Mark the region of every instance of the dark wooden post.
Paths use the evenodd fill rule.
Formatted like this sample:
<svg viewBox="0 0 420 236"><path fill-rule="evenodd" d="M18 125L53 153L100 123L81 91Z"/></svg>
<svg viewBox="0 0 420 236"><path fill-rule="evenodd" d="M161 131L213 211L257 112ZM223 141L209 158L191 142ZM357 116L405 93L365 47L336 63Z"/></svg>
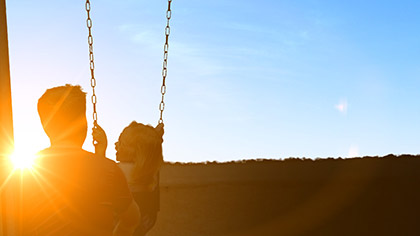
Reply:
<svg viewBox="0 0 420 236"><path fill-rule="evenodd" d="M0 0L0 127L0 149L2 154L9 152L13 147L13 126L12 109L11 88L10 79L9 58L8 45L7 28L6 11L5 0Z"/></svg>
<svg viewBox="0 0 420 236"><path fill-rule="evenodd" d="M1 200L0 209L1 216L0 227L0 234L6 236L15 235L14 208L13 209L14 202L9 201L13 198L12 192L13 186L9 186L12 184L3 184L6 182L11 171L8 160L8 156L13 149L14 140L13 131L12 103L11 94L10 74L9 63L8 41L7 30L6 7L5 0L0 0L0 184L1 188L0 193Z"/></svg>

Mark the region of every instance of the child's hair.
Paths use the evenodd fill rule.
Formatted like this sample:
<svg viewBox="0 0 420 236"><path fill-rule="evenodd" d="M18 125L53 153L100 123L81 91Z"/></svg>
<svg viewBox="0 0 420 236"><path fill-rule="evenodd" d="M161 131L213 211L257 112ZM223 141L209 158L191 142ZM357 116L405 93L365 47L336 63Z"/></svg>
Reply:
<svg viewBox="0 0 420 236"><path fill-rule="evenodd" d="M116 160L122 162L134 162L134 168L132 173L130 182L142 185L152 191L157 184L157 174L163 162L162 145L163 128L158 126L157 128L132 121L132 123L123 130L119 137L117 145L117 151Z"/></svg>

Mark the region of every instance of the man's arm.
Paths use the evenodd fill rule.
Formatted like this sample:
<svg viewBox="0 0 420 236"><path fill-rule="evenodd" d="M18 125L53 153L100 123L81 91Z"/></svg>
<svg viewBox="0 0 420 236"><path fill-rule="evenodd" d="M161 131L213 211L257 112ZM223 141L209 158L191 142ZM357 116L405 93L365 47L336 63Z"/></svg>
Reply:
<svg viewBox="0 0 420 236"><path fill-rule="evenodd" d="M114 230L113 235L116 236L129 236L133 235L135 229L139 223L140 219L140 214L139 209L137 205L133 200L126 211L122 212L119 216L119 221L115 227Z"/></svg>
<svg viewBox="0 0 420 236"><path fill-rule="evenodd" d="M131 236L136 228L140 221L140 213L139 209L130 192L127 181L123 173L119 167L115 163L114 168L114 176L113 180L114 182L113 186L111 190L114 195L114 212L118 215L119 221L114 229L113 236Z"/></svg>

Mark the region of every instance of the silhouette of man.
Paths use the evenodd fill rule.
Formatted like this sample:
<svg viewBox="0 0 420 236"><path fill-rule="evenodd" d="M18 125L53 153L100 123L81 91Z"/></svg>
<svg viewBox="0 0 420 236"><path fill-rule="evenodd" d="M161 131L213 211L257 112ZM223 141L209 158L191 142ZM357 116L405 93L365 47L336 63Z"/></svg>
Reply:
<svg viewBox="0 0 420 236"><path fill-rule="evenodd" d="M91 236L131 235L139 222L139 210L133 199L124 176L114 161L99 156L81 149L87 134L86 105L86 94L82 91L80 86L65 85L48 89L38 101L38 111L42 125L51 142L51 146L40 152L32 171L25 176L23 187L23 210L22 217L23 221L21 231L23 235L42 236L58 235ZM114 223L115 216L120 220Z"/></svg>

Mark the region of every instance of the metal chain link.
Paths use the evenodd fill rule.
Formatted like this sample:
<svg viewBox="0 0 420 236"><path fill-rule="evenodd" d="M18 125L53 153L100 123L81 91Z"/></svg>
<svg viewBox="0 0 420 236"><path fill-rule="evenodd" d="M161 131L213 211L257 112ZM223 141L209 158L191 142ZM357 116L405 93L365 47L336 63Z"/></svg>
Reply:
<svg viewBox="0 0 420 236"><path fill-rule="evenodd" d="M91 79L92 95L91 99L93 106L93 117L94 125L98 124L97 123L97 113L96 109L97 97L95 93L96 81L94 74L94 70L95 66L94 61L93 46L92 25L92 21L90 17L90 12L91 8L89 0L86 0L86 6L85 4L87 15L87 24L89 35L88 34L89 54L90 63ZM163 113L165 106L164 97L166 93L166 88L167 66L168 55L169 43L170 27L169 25L171 17L171 4L172 0L168 0L168 8L166 13L167 23L165 30L165 39L163 60L162 77L163 79L161 89L162 99L159 105L160 114L159 123L163 123Z"/></svg>
<svg viewBox="0 0 420 236"><path fill-rule="evenodd" d="M94 73L95 66L94 61L93 46L92 25L92 20L90 17L90 12L91 8L90 1L86 0L85 9L86 7L87 16L87 20L86 20L89 36L88 34L89 55L89 59L90 63L89 63L91 75L91 79L90 79L92 90L92 94L91 99L93 106L93 123L95 127L97 124L97 110L96 112L97 97L95 93L96 81ZM97 141L93 140L93 144L95 145Z"/></svg>
<svg viewBox="0 0 420 236"><path fill-rule="evenodd" d="M164 95L165 97L166 91L166 85L167 69L168 51L169 47L169 43L170 27L169 25L172 11L171 10L171 4L172 0L168 0L168 8L166 13L167 23L166 27L165 28L165 34L166 38L164 46L163 62L162 77L163 79L161 89L162 98L160 104L159 103L160 116L159 123L163 123L163 112L165 108Z"/></svg>

